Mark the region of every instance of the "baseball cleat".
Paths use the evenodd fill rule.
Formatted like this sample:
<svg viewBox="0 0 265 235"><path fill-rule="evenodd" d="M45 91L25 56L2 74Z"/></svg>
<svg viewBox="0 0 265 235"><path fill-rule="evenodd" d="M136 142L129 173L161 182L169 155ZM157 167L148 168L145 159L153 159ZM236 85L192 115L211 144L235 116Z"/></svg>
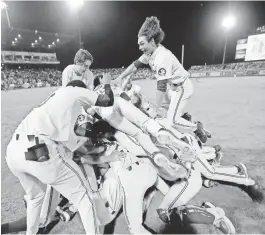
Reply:
<svg viewBox="0 0 265 235"><path fill-rule="evenodd" d="M219 229L222 233L227 234L234 234L236 233L235 228L231 221L225 216L225 214L224 210L218 207L215 207L212 203L208 202L204 202L201 207L208 208L210 213L212 213L215 217L215 221L214 219L213 225Z"/></svg>
<svg viewBox="0 0 265 235"><path fill-rule="evenodd" d="M186 120L191 122L192 118L192 116L187 112L185 112L181 117Z"/></svg>
<svg viewBox="0 0 265 235"><path fill-rule="evenodd" d="M216 153L221 151L221 146L220 145L216 145L212 147L214 148Z"/></svg>
<svg viewBox="0 0 265 235"><path fill-rule="evenodd" d="M71 207L67 207L65 208L64 208L62 213L60 213L59 217L61 221L66 222L71 221L74 217L76 215L76 211L72 210Z"/></svg>
<svg viewBox="0 0 265 235"><path fill-rule="evenodd" d="M243 185L240 188L248 194L251 198L253 202L262 203L264 202L264 194L259 182L256 180L254 185L247 186Z"/></svg>
<svg viewBox="0 0 265 235"><path fill-rule="evenodd" d="M198 121L197 123L196 121L197 126L197 130L194 131L195 135L199 138L202 143L206 143L207 139L207 136L203 128L203 124L202 123Z"/></svg>
<svg viewBox="0 0 265 235"><path fill-rule="evenodd" d="M203 180L203 185L208 188L211 188L219 185L220 184L216 181L211 180L207 179Z"/></svg>
<svg viewBox="0 0 265 235"><path fill-rule="evenodd" d="M244 176L248 177L247 169L245 165L242 163L241 163L238 165L235 166L238 168L238 174L241 175L246 175Z"/></svg>
<svg viewBox="0 0 265 235"><path fill-rule="evenodd" d="M222 152L218 152L216 153L216 157L217 158L213 159L212 164L213 165L217 166L220 165L220 162L223 156L223 153Z"/></svg>
<svg viewBox="0 0 265 235"><path fill-rule="evenodd" d="M54 217L56 218L47 225L43 227L40 227L37 233L38 234L49 234L54 227L60 222L60 219L58 217Z"/></svg>

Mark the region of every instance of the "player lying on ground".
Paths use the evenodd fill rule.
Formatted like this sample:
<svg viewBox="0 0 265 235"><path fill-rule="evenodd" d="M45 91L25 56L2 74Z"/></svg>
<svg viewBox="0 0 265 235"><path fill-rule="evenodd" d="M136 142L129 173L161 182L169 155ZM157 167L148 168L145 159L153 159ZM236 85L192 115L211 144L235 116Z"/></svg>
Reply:
<svg viewBox="0 0 265 235"><path fill-rule="evenodd" d="M156 162L157 160L156 159L166 160L167 159L163 156L152 142L150 138L147 134L143 133L143 130L147 132L151 133L151 135L157 138L161 143L170 145L175 148L178 154L182 158L191 159L194 157L194 153L185 142L176 138L164 129L153 120L149 118L142 112L134 106L131 103L120 97L115 97L114 102L114 107L112 108L101 109L95 108L89 111L92 116L96 113L105 120L107 120L112 126L121 131L133 137L138 141L148 154L153 155ZM171 163L167 163L163 168L174 167ZM166 178L169 180L174 180L174 171L170 178ZM161 163L155 162L159 165Z"/></svg>
<svg viewBox="0 0 265 235"><path fill-rule="evenodd" d="M80 136L76 136L74 132L74 126L82 107L88 105L111 106L114 100L105 95L99 95L92 91L87 90L85 84L81 81L74 80L69 83L67 87L61 88L56 91L35 109L29 113L19 125L7 147L6 156L7 165L15 176L18 178L28 197L27 218L27 234L36 234L39 227L39 221L41 210L41 206L45 196L45 185L49 184L73 203L79 211L86 233L91 234L97 233L97 225L95 219L94 203L91 197L91 191L83 176L81 171L71 159L71 152L79 148L87 139ZM105 74L106 89L107 93L111 91L109 84L110 80L110 76Z"/></svg>
<svg viewBox="0 0 265 235"><path fill-rule="evenodd" d="M229 220L225 219L226 223L226 228L222 228L220 221L212 218L217 218L224 215L223 211L218 209L217 210L213 209L216 207L211 207L210 211L204 208L193 206L183 206L194 196L195 196L201 187L201 182L200 173L192 170L191 174L187 178L187 184L181 181L175 182L171 188L164 183L160 177L157 182L156 187L165 195L165 198L161 204L162 206L164 201L170 201L170 207L169 211L174 214L178 209L178 213L188 215L182 222L198 223L213 224L223 231L225 233L233 233L233 229L234 229ZM107 123L99 122L94 125L97 135L102 135L105 127L106 127L105 132L109 127L110 131L112 128ZM118 131L113 136L116 137L119 135L118 139L123 138L125 134ZM202 220L208 212L212 215L207 215L212 219L206 220ZM158 209L158 213L161 219L165 219L162 215L162 211ZM174 197L169 197L169 191L173 190L174 192ZM105 140L103 144L114 144L109 141ZM130 185L126 186L129 188L132 184L133 185L131 180L127 180ZM145 173L144 178L151 178L151 174L150 176ZM184 176L179 175L178 179L184 178ZM196 216L192 213L196 208ZM147 161L153 166L155 166L151 162ZM144 151L140 154L140 155L144 155ZM117 147L111 147L117 150ZM108 135L111 133L104 133ZM145 193L143 191L142 195ZM171 192L170 195L173 195Z"/></svg>
<svg viewBox="0 0 265 235"><path fill-rule="evenodd" d="M249 176L245 165L241 163L235 166L234 165L228 166L220 165L220 163L217 165L211 165L207 159L213 159L213 151L206 152L205 147L203 150L194 137L188 134L184 134L185 138L190 145L196 152L197 160L191 164L193 164L193 168L199 171L203 177L212 180L216 180L224 182L228 182L233 183L238 185L251 197L253 201L261 203L264 199L264 195L258 181L251 178ZM144 151L138 143L132 138L128 136L123 133L117 131L113 133L115 138L118 140L121 145L129 151L137 155L143 155ZM176 153L172 148L156 143L156 145L164 155L171 159L176 158ZM217 152L216 157L219 157L220 152ZM215 162L219 162L220 158Z"/></svg>

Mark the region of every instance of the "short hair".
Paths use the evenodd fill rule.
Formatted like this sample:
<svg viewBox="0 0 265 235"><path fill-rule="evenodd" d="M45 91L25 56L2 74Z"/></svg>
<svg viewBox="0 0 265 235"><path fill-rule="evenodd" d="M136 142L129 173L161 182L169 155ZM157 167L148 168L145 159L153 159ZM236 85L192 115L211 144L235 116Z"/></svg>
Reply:
<svg viewBox="0 0 265 235"><path fill-rule="evenodd" d="M74 64L80 63L84 63L86 60L90 60L92 64L93 62L93 58L91 54L86 50L82 49L79 49L75 55L74 60Z"/></svg>
<svg viewBox="0 0 265 235"><path fill-rule="evenodd" d="M70 86L74 87L87 88L87 87L83 81L79 80L73 80L69 82L66 86L66 87Z"/></svg>
<svg viewBox="0 0 265 235"><path fill-rule="evenodd" d="M156 44L160 44L164 39L165 35L164 31L160 28L160 22L158 18L154 16L150 16L152 17L147 17L145 21L141 27L138 34L138 39L140 36L144 36L146 37L148 42L150 42L153 38Z"/></svg>

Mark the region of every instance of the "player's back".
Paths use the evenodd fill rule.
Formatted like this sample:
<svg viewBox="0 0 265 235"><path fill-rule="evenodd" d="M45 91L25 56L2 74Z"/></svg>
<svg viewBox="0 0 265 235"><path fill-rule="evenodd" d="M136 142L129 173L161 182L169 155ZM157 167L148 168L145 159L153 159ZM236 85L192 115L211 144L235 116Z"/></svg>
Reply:
<svg viewBox="0 0 265 235"><path fill-rule="evenodd" d="M43 102L30 113L27 116L21 123L18 129L29 135L30 134L36 135L39 134L50 136L52 140L63 141L67 141L70 133L74 130L74 125L76 121L78 116L82 110L80 103L87 103L82 100L82 93L89 92L87 89L76 87L67 87L59 89L53 93ZM91 97L92 100L97 98L96 97Z"/></svg>

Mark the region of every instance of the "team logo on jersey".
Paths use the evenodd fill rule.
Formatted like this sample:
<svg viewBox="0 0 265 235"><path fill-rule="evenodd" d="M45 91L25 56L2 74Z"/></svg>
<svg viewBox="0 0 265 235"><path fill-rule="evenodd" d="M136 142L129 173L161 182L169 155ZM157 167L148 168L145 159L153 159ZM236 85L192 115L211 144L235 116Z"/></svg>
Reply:
<svg viewBox="0 0 265 235"><path fill-rule="evenodd" d="M86 115L80 114L77 119L78 122L81 122L85 120L85 116Z"/></svg>
<svg viewBox="0 0 265 235"><path fill-rule="evenodd" d="M163 76L167 75L166 74L166 69L162 68L160 68L158 72L158 75Z"/></svg>

